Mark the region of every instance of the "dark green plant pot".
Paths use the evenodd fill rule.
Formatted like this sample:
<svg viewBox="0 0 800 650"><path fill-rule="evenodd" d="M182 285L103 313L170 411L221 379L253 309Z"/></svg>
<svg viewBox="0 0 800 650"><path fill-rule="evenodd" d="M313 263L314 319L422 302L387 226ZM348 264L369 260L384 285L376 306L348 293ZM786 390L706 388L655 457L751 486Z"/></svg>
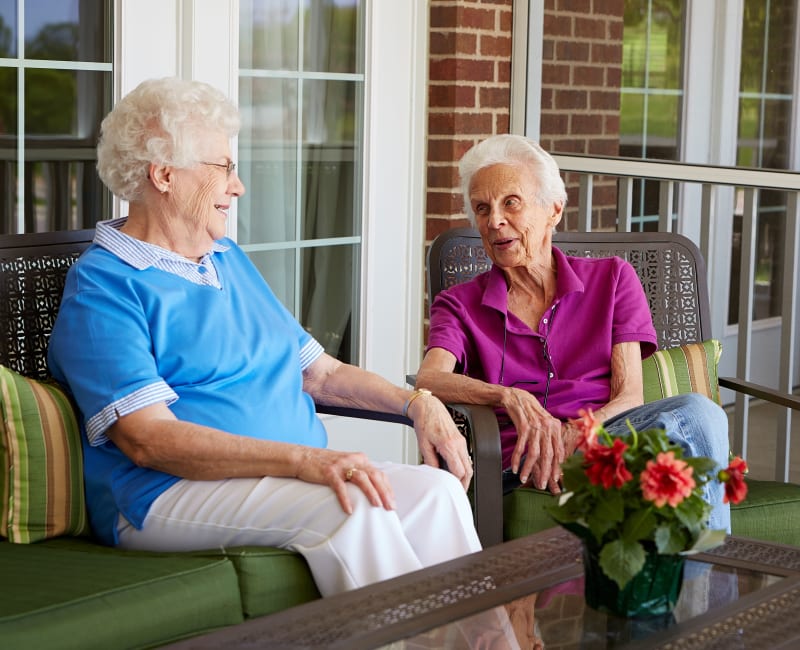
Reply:
<svg viewBox="0 0 800 650"><path fill-rule="evenodd" d="M678 599L682 585L685 557L678 555L660 555L653 549L648 550L642 570L627 583L621 590L616 582L607 577L600 567L597 552L583 543L583 551L585 582L585 598L587 605L595 609L623 617L644 618L664 615L672 611Z"/></svg>

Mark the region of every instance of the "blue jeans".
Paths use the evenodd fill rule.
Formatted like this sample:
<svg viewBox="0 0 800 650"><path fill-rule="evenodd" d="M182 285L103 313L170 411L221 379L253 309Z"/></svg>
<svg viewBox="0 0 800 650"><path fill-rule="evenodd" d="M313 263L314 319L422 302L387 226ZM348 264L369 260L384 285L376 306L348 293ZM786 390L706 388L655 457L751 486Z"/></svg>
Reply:
<svg viewBox="0 0 800 650"><path fill-rule="evenodd" d="M705 456L715 460L719 469L727 467L729 460L728 419L723 409L707 397L693 392L648 403L622 413L604 422L604 426L609 433L618 434L628 431L627 420L638 430L653 428L663 428L671 441L681 446L687 456ZM709 529L724 529L730 535L730 505L723 502L724 486L715 479L704 485L704 497L712 506L709 522Z"/></svg>

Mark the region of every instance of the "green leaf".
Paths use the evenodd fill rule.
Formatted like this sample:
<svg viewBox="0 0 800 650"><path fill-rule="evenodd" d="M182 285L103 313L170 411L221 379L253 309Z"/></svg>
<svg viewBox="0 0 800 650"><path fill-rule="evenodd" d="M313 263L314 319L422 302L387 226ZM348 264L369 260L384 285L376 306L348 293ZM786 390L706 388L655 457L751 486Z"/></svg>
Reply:
<svg viewBox="0 0 800 650"><path fill-rule="evenodd" d="M632 542L651 539L651 536L656 526L656 518L651 509L647 508L632 513L626 518L623 528L622 535L625 540Z"/></svg>
<svg viewBox="0 0 800 650"><path fill-rule="evenodd" d="M643 547L639 542L632 543L621 540L615 540L605 545L599 555L599 563L605 574L622 588L641 570L644 565L646 555Z"/></svg>
<svg viewBox="0 0 800 650"><path fill-rule="evenodd" d="M684 550L687 542L687 536L685 532L677 528L673 525L663 525L658 527L655 534L655 541L659 553L664 554L677 554Z"/></svg>
<svg viewBox="0 0 800 650"><path fill-rule="evenodd" d="M624 520L624 501L621 493L617 490L612 489L610 490L604 490L604 498L599 501L586 515L586 519L589 526L599 539L608 531Z"/></svg>

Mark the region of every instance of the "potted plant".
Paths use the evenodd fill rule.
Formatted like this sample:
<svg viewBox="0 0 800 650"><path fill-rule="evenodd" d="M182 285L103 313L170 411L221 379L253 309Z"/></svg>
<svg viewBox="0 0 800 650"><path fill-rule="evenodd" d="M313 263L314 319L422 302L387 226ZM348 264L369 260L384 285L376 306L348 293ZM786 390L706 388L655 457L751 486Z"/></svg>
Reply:
<svg viewBox="0 0 800 650"><path fill-rule="evenodd" d="M748 466L740 457L733 458L727 468L718 469L713 460L705 457L685 457L680 446L669 441L663 428L637 431L628 423L629 431L622 435L610 435L590 411L580 411L581 418L575 421L582 430L582 440L577 451L562 464L564 491L549 509L551 517L582 539L584 554L586 603L595 608L633 617L665 614L675 606L682 582L683 566L686 556L713 548L724 541L726 531L709 529L707 523L711 507L702 497L702 488L710 481L716 480L725 483L725 502L739 503L748 491L744 478Z"/></svg>

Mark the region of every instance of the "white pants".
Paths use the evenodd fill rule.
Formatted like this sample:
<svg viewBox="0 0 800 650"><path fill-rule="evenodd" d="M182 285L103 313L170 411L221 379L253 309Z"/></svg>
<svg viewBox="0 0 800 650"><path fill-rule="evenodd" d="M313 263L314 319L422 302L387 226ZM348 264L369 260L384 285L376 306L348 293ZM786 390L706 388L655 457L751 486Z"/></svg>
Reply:
<svg viewBox="0 0 800 650"><path fill-rule="evenodd" d="M375 463L386 474L393 488L397 508L392 511L372 506L359 488L349 483L348 488L354 514L346 515L331 488L294 479L266 477L259 479L230 479L218 481L180 481L157 498L145 519L142 530L138 530L121 516L119 524L119 548L160 551L200 550L247 545L283 547L302 554L308 563L318 589L325 596L356 588L480 550L468 499L459 481L448 472L423 465L415 466L391 463Z"/></svg>

